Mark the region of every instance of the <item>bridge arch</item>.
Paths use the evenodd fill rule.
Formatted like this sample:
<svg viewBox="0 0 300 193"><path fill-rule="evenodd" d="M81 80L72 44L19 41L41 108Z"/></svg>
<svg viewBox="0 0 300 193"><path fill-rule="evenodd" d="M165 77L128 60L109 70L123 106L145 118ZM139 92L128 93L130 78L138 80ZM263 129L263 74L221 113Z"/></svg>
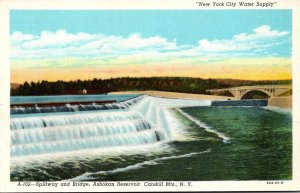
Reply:
<svg viewBox="0 0 300 193"><path fill-rule="evenodd" d="M273 94L265 90L261 89L254 89L252 90L248 90L242 93L241 94L240 98L243 99L250 99L257 94L257 95L262 97L263 98L270 98L272 95Z"/></svg>

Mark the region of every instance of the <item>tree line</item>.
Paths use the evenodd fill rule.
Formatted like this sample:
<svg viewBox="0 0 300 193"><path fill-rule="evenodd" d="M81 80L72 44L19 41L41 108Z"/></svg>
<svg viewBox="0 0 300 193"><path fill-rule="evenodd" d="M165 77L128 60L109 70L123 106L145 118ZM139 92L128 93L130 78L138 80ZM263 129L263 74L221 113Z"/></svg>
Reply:
<svg viewBox="0 0 300 193"><path fill-rule="evenodd" d="M16 96L20 95L24 96L31 95L53 95L76 94L81 94L85 88L89 94L105 94L110 92L123 91L129 91L152 90L176 92L202 94L208 94L206 90L230 87L233 82L236 87L237 81L239 81L241 85L268 84L287 84L292 82L290 80L282 81L245 81L221 79L204 79L200 78L178 77L143 77L139 78L125 77L120 78L102 79L95 78L91 80L63 81L59 80L54 82L46 81L46 80L35 82L25 82L16 88L11 90L11 95Z"/></svg>

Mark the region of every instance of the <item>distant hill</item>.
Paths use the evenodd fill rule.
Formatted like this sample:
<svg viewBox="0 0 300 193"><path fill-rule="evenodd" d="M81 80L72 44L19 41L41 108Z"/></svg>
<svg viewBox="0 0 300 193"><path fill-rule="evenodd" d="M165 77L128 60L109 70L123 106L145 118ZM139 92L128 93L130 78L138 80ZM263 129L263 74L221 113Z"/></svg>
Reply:
<svg viewBox="0 0 300 193"><path fill-rule="evenodd" d="M12 89L16 89L22 85L17 83L12 83L10 84L11 88Z"/></svg>
<svg viewBox="0 0 300 193"><path fill-rule="evenodd" d="M12 84L11 95L54 95L77 94L81 94L85 88L89 94L102 94L119 91L140 91L151 90L175 92L201 94L210 94L205 90L233 87L237 86L256 85L290 84L293 82L290 80L281 80L259 81L224 79L208 79L184 77L119 77L121 78L101 79L67 81L61 81L61 80L54 82L44 81L25 83L21 85L17 84Z"/></svg>
<svg viewBox="0 0 300 193"><path fill-rule="evenodd" d="M217 82L228 87L248 86L255 85L281 85L285 84L287 85L292 84L292 80L259 80L255 81L251 80L247 80L231 79L215 79Z"/></svg>

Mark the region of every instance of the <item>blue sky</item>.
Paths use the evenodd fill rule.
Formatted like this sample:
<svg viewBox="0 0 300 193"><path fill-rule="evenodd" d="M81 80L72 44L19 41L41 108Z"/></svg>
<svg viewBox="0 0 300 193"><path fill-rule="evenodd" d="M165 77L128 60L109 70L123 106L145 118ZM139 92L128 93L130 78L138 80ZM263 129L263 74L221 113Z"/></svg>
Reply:
<svg viewBox="0 0 300 193"><path fill-rule="evenodd" d="M40 11L32 10L12 10L10 14L11 54L12 77L18 77L17 83L34 77L40 81L44 77L37 77L35 70L39 69L45 71L40 76L54 72L48 80L66 79L65 73L60 76L58 72L66 68L71 71L68 79L75 78L75 69L81 69L76 77L81 79L83 71L90 75L84 78L91 78L99 76L107 78L121 76L179 76L229 78L268 79L283 79L291 77L292 20L292 10L147 10L87 10L83 11L73 10L44 10ZM26 70L28 77L23 76ZM238 71L233 72L233 66Z"/></svg>
<svg viewBox="0 0 300 193"><path fill-rule="evenodd" d="M71 33L85 32L90 33L101 33L109 35L116 35L127 36L133 33L139 33L144 37L148 37L158 35L168 38L169 40L176 39L178 43L185 44L196 44L199 39L224 39L231 38L233 35L243 33L250 33L253 29L263 25L268 25L272 28L281 31L291 31L291 10L285 10L227 10L219 11L221 10L181 11L138 11L134 10L130 11L110 11L46 11L11 11L11 33L18 31L22 31L23 33L38 34L42 31L56 31L60 29L64 29Z"/></svg>

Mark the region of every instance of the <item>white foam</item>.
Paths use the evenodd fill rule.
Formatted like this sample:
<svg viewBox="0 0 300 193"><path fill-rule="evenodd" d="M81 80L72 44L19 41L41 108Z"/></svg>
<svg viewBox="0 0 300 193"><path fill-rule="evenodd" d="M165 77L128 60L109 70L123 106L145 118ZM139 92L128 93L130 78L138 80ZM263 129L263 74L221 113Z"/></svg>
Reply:
<svg viewBox="0 0 300 193"><path fill-rule="evenodd" d="M25 117L15 117L11 119L10 127L12 131L11 136L11 157L18 157L33 156L41 154L53 154L61 152L64 153L85 150L123 146L125 147L164 142L167 142L182 138L185 127L170 113L170 109L175 107L206 106L211 103L206 100L171 99L147 96L143 96L137 101L125 102L130 106L125 110L102 111L71 113L54 113L41 116L38 114Z"/></svg>
<svg viewBox="0 0 300 193"><path fill-rule="evenodd" d="M204 128L206 131L217 134L218 136L218 137L222 138L224 143L230 143L230 138L228 137L224 134L218 131L211 128L211 127L197 119L188 114L184 112L180 109L177 108L178 112L179 112L184 116L195 123L196 124L202 128Z"/></svg>
<svg viewBox="0 0 300 193"><path fill-rule="evenodd" d="M114 174L131 170L135 170L141 168L146 165L155 165L160 164L157 162L161 161L173 159L177 159L181 158L190 157L196 155L207 153L208 153L212 150L209 149L208 150L200 152L194 152L186 154L181 155L164 157L156 158L152 160L146 161L132 165L127 166L122 168L117 168L112 170L104 171L100 171L93 173L88 172L74 178L69 179L66 181L76 181L89 180L93 179L92 175L107 175Z"/></svg>
<svg viewBox="0 0 300 193"><path fill-rule="evenodd" d="M75 151L65 152L60 152L48 154L39 154L30 156L14 157L11 158L11 167L13 168L16 166L28 167L26 165L30 167L34 166L38 167L40 162L43 166L47 165L47 162L54 162L59 165L65 162L74 162L84 160L102 159L100 160L104 162L113 157L118 157L122 155L131 156L129 155L134 155L138 154L147 155L166 153L166 152L170 153L175 150L166 143L155 143L153 144L147 144L132 146L127 146L113 147L93 149Z"/></svg>
<svg viewBox="0 0 300 193"><path fill-rule="evenodd" d="M279 113L292 115L292 109L288 109L277 107L271 106L268 106L264 107L260 107L266 110L273 111Z"/></svg>

